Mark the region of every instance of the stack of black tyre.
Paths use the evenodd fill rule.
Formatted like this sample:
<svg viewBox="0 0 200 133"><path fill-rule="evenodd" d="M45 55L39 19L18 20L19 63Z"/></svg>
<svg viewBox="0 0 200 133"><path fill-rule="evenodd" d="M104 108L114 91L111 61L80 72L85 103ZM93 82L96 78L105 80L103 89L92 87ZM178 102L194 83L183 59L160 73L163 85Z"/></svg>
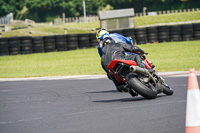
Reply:
<svg viewBox="0 0 200 133"><path fill-rule="evenodd" d="M20 42L21 50L21 54L31 54L33 52L32 49L32 37L28 36L22 36L24 37L20 37Z"/></svg>
<svg viewBox="0 0 200 133"><path fill-rule="evenodd" d="M33 53L42 53L43 51L43 45L44 41L43 43L43 37L37 36L36 37L32 37L32 45Z"/></svg>
<svg viewBox="0 0 200 133"><path fill-rule="evenodd" d="M97 41L96 37L96 33L91 33L89 36L90 47L97 47L99 42Z"/></svg>
<svg viewBox="0 0 200 133"><path fill-rule="evenodd" d="M45 36L44 39L44 52L54 52L55 50L55 36Z"/></svg>
<svg viewBox="0 0 200 133"><path fill-rule="evenodd" d="M173 41L181 41L181 26L179 25L173 25L169 27L170 33L170 40Z"/></svg>
<svg viewBox="0 0 200 133"><path fill-rule="evenodd" d="M147 42L147 37L146 28L137 28L139 29L135 29L135 33L136 41L137 44L146 44Z"/></svg>
<svg viewBox="0 0 200 133"><path fill-rule="evenodd" d="M84 48L89 48L90 46L89 38L89 34L78 34L78 48L81 48L79 49Z"/></svg>
<svg viewBox="0 0 200 133"><path fill-rule="evenodd" d="M145 28L147 29L147 42L150 43L154 43L158 42L158 31L157 27L149 27Z"/></svg>
<svg viewBox="0 0 200 133"><path fill-rule="evenodd" d="M0 38L0 56L10 55L9 54L8 42L8 38Z"/></svg>
<svg viewBox="0 0 200 133"><path fill-rule="evenodd" d="M55 38L55 44L57 51L66 51L67 49L67 40L66 35L56 35Z"/></svg>
<svg viewBox="0 0 200 133"><path fill-rule="evenodd" d="M17 37L11 37L8 39L9 51L10 55L16 55L21 54L20 40L20 38L16 36Z"/></svg>
<svg viewBox="0 0 200 133"><path fill-rule="evenodd" d="M169 42L170 41L169 30L169 26L158 26L158 41L161 42Z"/></svg>
<svg viewBox="0 0 200 133"><path fill-rule="evenodd" d="M126 37L131 37L135 43L135 29L133 28L129 28L131 29L124 29L123 31L123 35Z"/></svg>
<svg viewBox="0 0 200 133"><path fill-rule="evenodd" d="M197 23L193 24L193 34L194 40L200 40L200 23Z"/></svg>
<svg viewBox="0 0 200 133"><path fill-rule="evenodd" d="M108 32L111 33L116 33L122 35L123 35L123 30L119 30L121 29L117 30L112 30Z"/></svg>
<svg viewBox="0 0 200 133"><path fill-rule="evenodd" d="M67 37L67 50L73 50L77 49L78 43L78 35L76 34L69 34L65 37Z"/></svg>
<svg viewBox="0 0 200 133"><path fill-rule="evenodd" d="M185 25L181 25L181 29L182 41L188 41L193 40L193 25L191 24L183 24Z"/></svg>

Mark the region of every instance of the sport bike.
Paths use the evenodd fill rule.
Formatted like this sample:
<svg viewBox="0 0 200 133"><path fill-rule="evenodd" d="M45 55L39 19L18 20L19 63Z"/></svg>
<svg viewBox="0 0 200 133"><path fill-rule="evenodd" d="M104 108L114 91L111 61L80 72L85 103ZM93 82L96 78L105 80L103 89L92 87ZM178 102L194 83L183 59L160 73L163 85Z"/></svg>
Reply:
<svg viewBox="0 0 200 133"><path fill-rule="evenodd" d="M119 59L111 61L111 62L108 67L108 68L111 73L119 83L124 84L128 89L129 93L133 96L137 96L138 94L142 96L147 99L153 99L157 97L157 94L162 93L166 94L167 95L172 95L173 93L173 89L167 84L166 84L164 79L156 73L154 69L154 65L150 64L152 63L146 59L145 55L143 55L143 62L145 63L146 67L146 69L137 66L136 62L131 60L123 60ZM148 71L151 70L153 71Z"/></svg>

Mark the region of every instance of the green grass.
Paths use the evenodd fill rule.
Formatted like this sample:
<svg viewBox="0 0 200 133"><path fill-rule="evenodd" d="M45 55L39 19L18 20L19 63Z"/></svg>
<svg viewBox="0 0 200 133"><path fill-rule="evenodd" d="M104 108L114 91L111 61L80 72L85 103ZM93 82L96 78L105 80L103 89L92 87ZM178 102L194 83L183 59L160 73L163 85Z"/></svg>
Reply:
<svg viewBox="0 0 200 133"><path fill-rule="evenodd" d="M197 11L193 12L186 12L180 13L166 14L154 16L147 16L139 17L135 17L135 27L138 27L148 25L162 23L180 22L189 21L200 20L200 11Z"/></svg>
<svg viewBox="0 0 200 133"><path fill-rule="evenodd" d="M0 78L26 77L32 77L55 76L80 75L86 75L105 74L101 67L100 62L100 58L96 48L92 48L88 49L82 49L71 51L61 52L57 52L34 54L25 55L7 56L0 56ZM141 45L137 45L150 54L146 57L156 65L156 69L158 72L173 71L187 71L191 68L195 68L196 71L200 71L200 41L189 41L185 42L172 42L155 44Z"/></svg>
<svg viewBox="0 0 200 133"><path fill-rule="evenodd" d="M57 25L51 26L48 24L34 24L31 29L32 33L32 36L44 36L51 35L64 34L65 31L64 28L67 28L67 32L68 34L81 33L87 33L96 32L96 29L100 27L100 22L98 21L94 21L96 22L92 22L84 23L85 22L77 23L70 23L61 25ZM3 37L20 36L28 36L29 34L30 29L28 27L26 28L18 29L14 30L6 31L8 32L3 32ZM13 27L12 25L8 25L10 28L11 30ZM15 28L17 28L16 25ZM95 30L93 30L94 28Z"/></svg>
<svg viewBox="0 0 200 133"><path fill-rule="evenodd" d="M65 28L69 29L67 31L68 34L79 33L85 33L96 32L96 30L94 31L91 30L100 28L100 22L98 21L94 21L96 22L92 22L84 23L85 22L77 23L66 23L68 24L50 26L49 24L37 24L33 25L32 32L33 30L32 36L43 36L60 34L64 34L64 28ZM187 21L200 20L200 11L196 11L194 12L176 13L160 15L155 16L151 16L135 17L134 19L136 28L142 26L148 25L161 23L178 22ZM7 32L5 32L3 33L3 37L18 36L25 36L29 35L29 29L27 28L23 29L11 30ZM7 25L12 28L14 26L12 25ZM15 28L17 28L16 25Z"/></svg>
<svg viewBox="0 0 200 133"><path fill-rule="evenodd" d="M191 68L195 68L198 71L200 71L200 41L187 41L183 42L174 42L162 43L146 45L140 45L142 46L140 47L150 54L146 57L149 59L156 65L156 70L160 72L175 71L187 71Z"/></svg>

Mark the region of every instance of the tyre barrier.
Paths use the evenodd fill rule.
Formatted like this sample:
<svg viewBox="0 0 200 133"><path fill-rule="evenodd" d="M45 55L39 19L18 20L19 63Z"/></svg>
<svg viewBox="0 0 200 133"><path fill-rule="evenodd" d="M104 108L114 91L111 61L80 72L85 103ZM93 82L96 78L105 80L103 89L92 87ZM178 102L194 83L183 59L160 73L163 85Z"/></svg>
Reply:
<svg viewBox="0 0 200 133"><path fill-rule="evenodd" d="M122 35L123 35L123 30L110 30L109 33L116 33Z"/></svg>
<svg viewBox="0 0 200 133"><path fill-rule="evenodd" d="M97 47L98 46L98 42L96 38L96 33L91 33L89 36L90 47Z"/></svg>
<svg viewBox="0 0 200 133"><path fill-rule="evenodd" d="M32 45L33 53L42 53L44 51L43 46L44 46L43 37L39 36L34 36L36 37L32 37Z"/></svg>
<svg viewBox="0 0 200 133"><path fill-rule="evenodd" d="M78 48L81 48L79 49L84 48L89 48L90 44L89 39L89 34L78 34Z"/></svg>
<svg viewBox="0 0 200 133"><path fill-rule="evenodd" d="M188 41L193 40L193 24L183 24L185 25L181 25L181 35L182 41Z"/></svg>
<svg viewBox="0 0 200 133"><path fill-rule="evenodd" d="M71 34L63 35L43 36L45 37L40 36L36 36L32 37L26 36L19 37L17 36L5 38L0 38L0 56L14 55L23 54L39 53L46 52L62 51L75 50L78 48L82 49L83 48L96 47L98 46L98 42L96 38L96 33L89 33L85 34ZM174 25L168 26L156 26L152 27L138 28L134 29L134 28L120 30L116 30L108 31L111 33L117 33L123 35L127 37L132 37L136 45L137 44L156 43L158 42L181 41L200 40L200 23L195 23L193 24Z"/></svg>
<svg viewBox="0 0 200 133"><path fill-rule="evenodd" d="M170 26L169 29L170 40L173 41L181 41L181 26L179 25L173 25L175 26Z"/></svg>
<svg viewBox="0 0 200 133"><path fill-rule="evenodd" d="M169 26L158 26L158 42L169 42L170 41L169 32Z"/></svg>
<svg viewBox="0 0 200 133"><path fill-rule="evenodd" d="M146 28L137 28L139 29L135 29L135 35L136 39L135 37L137 44L146 44L147 42L147 33Z"/></svg>
<svg viewBox="0 0 200 133"><path fill-rule="evenodd" d="M147 31L146 29L147 33L147 42L150 43L154 43L158 42L158 28L156 27L147 27Z"/></svg>
<svg viewBox="0 0 200 133"><path fill-rule="evenodd" d="M29 54L33 53L32 48L32 37L28 36L22 36L24 37L20 37L20 44L21 50L21 54Z"/></svg>
<svg viewBox="0 0 200 133"><path fill-rule="evenodd" d="M200 23L195 23L197 24L193 24L193 34L194 40L200 40Z"/></svg>
<svg viewBox="0 0 200 133"><path fill-rule="evenodd" d="M53 52L56 50L55 47L56 49L55 44L55 36L45 36L44 39L44 51L47 52Z"/></svg>
<svg viewBox="0 0 200 133"><path fill-rule="evenodd" d="M57 51L66 51L67 49L67 40L66 35L56 35L55 38L55 46Z"/></svg>
<svg viewBox="0 0 200 133"><path fill-rule="evenodd" d="M12 37L8 38L9 53L11 55L16 55L21 54L20 39L20 37L14 36L16 37Z"/></svg>
<svg viewBox="0 0 200 133"><path fill-rule="evenodd" d="M132 27L132 29L124 29L123 31L123 35L127 37L131 37L134 41L135 43L135 31Z"/></svg>
<svg viewBox="0 0 200 133"><path fill-rule="evenodd" d="M9 55L9 51L8 42L8 38L0 38L0 56L4 56Z"/></svg>
<svg viewBox="0 0 200 133"><path fill-rule="evenodd" d="M68 34L67 37L67 50L73 50L77 49L78 45L78 35L76 34Z"/></svg>

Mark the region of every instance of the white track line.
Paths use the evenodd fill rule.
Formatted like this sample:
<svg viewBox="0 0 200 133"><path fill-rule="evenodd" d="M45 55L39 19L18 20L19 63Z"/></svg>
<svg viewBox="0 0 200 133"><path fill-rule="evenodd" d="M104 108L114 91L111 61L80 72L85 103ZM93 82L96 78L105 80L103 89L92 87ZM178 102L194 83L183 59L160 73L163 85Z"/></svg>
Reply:
<svg viewBox="0 0 200 133"><path fill-rule="evenodd" d="M36 81L41 80L75 80L80 79L78 80L89 79L100 79L107 78L107 76L105 75L80 75L76 76L57 76L41 77L37 77L21 78L0 78L0 82L11 81L31 81L38 80ZM187 77L189 75L189 71L180 71L178 72L159 72L158 74L163 77ZM196 75L200 75L200 71L196 71Z"/></svg>

